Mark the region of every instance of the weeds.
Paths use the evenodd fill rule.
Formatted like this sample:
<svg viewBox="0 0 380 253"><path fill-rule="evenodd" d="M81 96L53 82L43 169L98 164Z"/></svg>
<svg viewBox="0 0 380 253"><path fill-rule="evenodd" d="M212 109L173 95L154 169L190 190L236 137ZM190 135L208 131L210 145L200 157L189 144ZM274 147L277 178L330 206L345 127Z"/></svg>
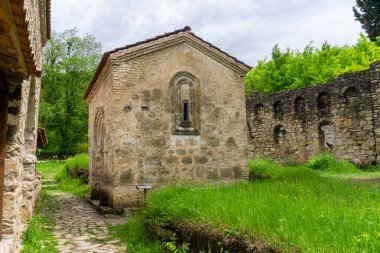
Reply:
<svg viewBox="0 0 380 253"><path fill-rule="evenodd" d="M49 161L43 162L38 163L36 169L40 172L43 179L55 179L59 187L59 191L68 192L78 196L85 196L88 191L88 185L83 183L82 179L71 179L68 174L65 165L65 161Z"/></svg>
<svg viewBox="0 0 380 253"><path fill-rule="evenodd" d="M45 191L42 191L41 197L38 202L31 220L28 223L28 227L23 233L21 237L23 246L21 253L53 253L57 252L56 245L57 247L58 243L54 237L49 227L51 226L51 220L46 216L40 213L41 207L43 202L47 200L50 196L47 195Z"/></svg>
<svg viewBox="0 0 380 253"><path fill-rule="evenodd" d="M88 192L89 187L86 183L85 185L81 179L74 179L70 178L65 167L62 167L59 172L55 175L55 179L58 183L60 187L59 190L64 192L68 192L81 197L85 196Z"/></svg>
<svg viewBox="0 0 380 253"><path fill-rule="evenodd" d="M359 171L357 167L355 165L343 160L336 160L336 158L331 154L326 152L310 158L306 165L308 167L316 170L333 172L338 173L354 173Z"/></svg>
<svg viewBox="0 0 380 253"><path fill-rule="evenodd" d="M65 162L65 168L68 169L83 169L88 170L89 168L89 158L88 154L84 153L80 153L71 158L67 159Z"/></svg>
<svg viewBox="0 0 380 253"><path fill-rule="evenodd" d="M130 253L159 253L163 252L163 247L162 242L153 239L149 232L145 226L145 222L144 217L140 215L135 217L131 220L124 224L123 225L113 226L109 228L114 237L118 238L124 241L127 247L127 251Z"/></svg>

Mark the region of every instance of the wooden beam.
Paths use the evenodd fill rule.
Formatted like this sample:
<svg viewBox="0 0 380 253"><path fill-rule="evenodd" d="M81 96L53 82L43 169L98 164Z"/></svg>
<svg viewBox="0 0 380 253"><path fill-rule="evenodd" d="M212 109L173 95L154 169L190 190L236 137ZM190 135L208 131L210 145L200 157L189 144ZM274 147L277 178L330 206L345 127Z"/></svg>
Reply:
<svg viewBox="0 0 380 253"><path fill-rule="evenodd" d="M2 237L3 210L3 199L4 173L5 165L6 145L6 136L7 126L8 104L8 96L9 98L8 86L6 82L4 77L0 73L0 241Z"/></svg>

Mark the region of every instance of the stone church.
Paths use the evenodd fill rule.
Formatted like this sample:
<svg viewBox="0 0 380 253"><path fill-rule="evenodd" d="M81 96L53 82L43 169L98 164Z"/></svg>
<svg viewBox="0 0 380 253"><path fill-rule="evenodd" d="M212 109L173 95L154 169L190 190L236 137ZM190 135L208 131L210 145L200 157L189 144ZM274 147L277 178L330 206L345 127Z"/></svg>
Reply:
<svg viewBox="0 0 380 253"><path fill-rule="evenodd" d="M99 199L102 205L107 205L116 208L136 205L138 194L137 185L149 185L156 186L166 182L199 182L209 180L227 180L241 178L247 175L247 131L243 77L252 68L194 34L189 27L185 28L107 52L103 56L96 72L84 96L89 106L90 185L92 199Z"/></svg>
<svg viewBox="0 0 380 253"><path fill-rule="evenodd" d="M50 35L50 0L0 0L0 7L0 190L0 253L20 252L20 238L23 228L30 216L41 189L40 176L35 170L37 137L37 128L39 104L39 98L41 83L42 49Z"/></svg>

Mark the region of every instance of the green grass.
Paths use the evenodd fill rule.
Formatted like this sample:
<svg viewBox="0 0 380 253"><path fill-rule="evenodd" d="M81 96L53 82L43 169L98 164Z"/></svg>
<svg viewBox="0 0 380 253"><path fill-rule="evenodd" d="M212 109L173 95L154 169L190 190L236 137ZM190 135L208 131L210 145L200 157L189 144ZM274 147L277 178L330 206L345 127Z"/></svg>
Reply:
<svg viewBox="0 0 380 253"><path fill-rule="evenodd" d="M40 213L40 210L43 202L47 200L50 196L47 195L46 192L42 191L41 197L38 202L31 220L28 222L27 229L23 233L21 238L23 246L21 253L53 253L58 252L56 248L58 244L51 231L48 227L51 225L51 220L46 216Z"/></svg>
<svg viewBox="0 0 380 253"><path fill-rule="evenodd" d="M113 237L117 238L121 240L126 244L128 253L159 253L163 252L163 245L161 241L154 240L147 229L144 224L144 216L138 215L131 220L126 223L122 225L115 226L111 226L109 229Z"/></svg>
<svg viewBox="0 0 380 253"><path fill-rule="evenodd" d="M71 179L68 175L65 168L64 167L56 174L55 179L58 183L60 187L58 190L62 192L66 192L71 193L77 196L82 197L86 195L88 193L89 187L87 184L83 184L83 182L79 179Z"/></svg>
<svg viewBox="0 0 380 253"><path fill-rule="evenodd" d="M148 194L147 216L150 221L159 224L164 224L173 220L181 222L208 224L212 226L230 231L240 231L250 236L264 238L262 243L288 252L295 249L307 252L380 252L380 188L378 184L371 184L355 183L351 181L327 177L328 169L321 171L311 169L307 166L285 167L272 163L269 170L263 172L265 180L261 179L253 182L239 182L226 185L206 185L197 187L188 185L168 186ZM333 169L332 175L340 174ZM358 170L350 173L361 174Z"/></svg>
<svg viewBox="0 0 380 253"><path fill-rule="evenodd" d="M52 179L56 180L59 187L56 191L66 192L71 193L77 196L85 196L88 192L89 187L85 184L79 179L71 179L68 175L65 166L66 161L47 161L38 163L36 168L41 174L42 179Z"/></svg>
<svg viewBox="0 0 380 253"><path fill-rule="evenodd" d="M81 154L76 154L74 157L70 158L65 161L65 167L69 169L84 169L88 170L89 168L89 158L88 154L84 153L79 153Z"/></svg>
<svg viewBox="0 0 380 253"><path fill-rule="evenodd" d="M37 163L36 168L41 174L42 179L54 179L55 175L64 167L64 162L60 161L52 160L48 161L41 161Z"/></svg>

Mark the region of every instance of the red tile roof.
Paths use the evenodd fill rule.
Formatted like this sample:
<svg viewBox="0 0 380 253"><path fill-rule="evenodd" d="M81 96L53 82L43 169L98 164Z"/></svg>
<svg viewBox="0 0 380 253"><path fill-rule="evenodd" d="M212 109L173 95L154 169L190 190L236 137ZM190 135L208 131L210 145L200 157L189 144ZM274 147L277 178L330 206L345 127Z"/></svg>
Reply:
<svg viewBox="0 0 380 253"><path fill-rule="evenodd" d="M107 60L109 55L118 52L118 51L127 49L131 48L154 41L177 34L183 32L187 32L202 42L213 48L217 50L228 57L232 59L236 62L242 64L246 67L250 69L252 68L252 67L223 51L219 48L208 42L204 40L200 37L191 32L191 28L190 26L186 26L182 29L178 29L171 32L167 33L151 38L121 47L115 49L110 51L105 52L102 57L97 69L87 90L84 96L84 99L86 99L92 89L92 88Z"/></svg>

